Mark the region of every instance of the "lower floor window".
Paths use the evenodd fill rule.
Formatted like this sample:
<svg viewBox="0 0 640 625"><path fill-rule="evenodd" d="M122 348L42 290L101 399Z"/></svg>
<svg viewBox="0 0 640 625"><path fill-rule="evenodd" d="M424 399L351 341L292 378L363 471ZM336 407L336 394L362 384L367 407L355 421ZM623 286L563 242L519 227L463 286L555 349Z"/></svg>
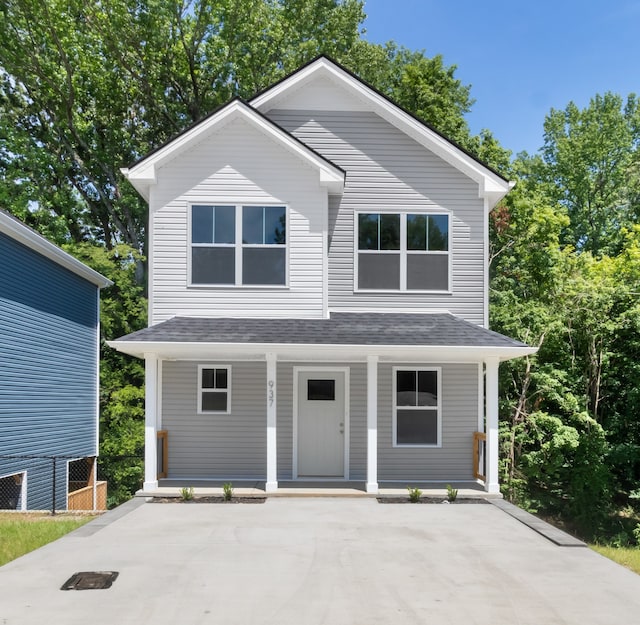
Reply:
<svg viewBox="0 0 640 625"><path fill-rule="evenodd" d="M393 391L394 398L393 429L393 446L437 446L441 445L440 436L440 420L441 416L440 395L441 372L439 368L422 368L416 369L394 368Z"/></svg>
<svg viewBox="0 0 640 625"><path fill-rule="evenodd" d="M214 366L200 365L198 368L198 413L230 413L231 366Z"/></svg>

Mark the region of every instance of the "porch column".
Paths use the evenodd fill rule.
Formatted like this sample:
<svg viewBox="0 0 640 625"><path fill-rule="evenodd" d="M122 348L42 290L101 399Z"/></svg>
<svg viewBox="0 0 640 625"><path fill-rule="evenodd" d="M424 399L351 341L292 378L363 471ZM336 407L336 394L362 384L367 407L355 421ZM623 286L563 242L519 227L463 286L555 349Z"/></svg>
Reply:
<svg viewBox="0 0 640 625"><path fill-rule="evenodd" d="M157 400L158 396L158 357L154 354L145 354L145 446L144 469L144 477L143 490L148 491L158 489L157 466L157 418L158 404Z"/></svg>
<svg viewBox="0 0 640 625"><path fill-rule="evenodd" d="M367 356L367 473L366 492L373 493L378 493L377 452L377 423L378 417L377 413L378 397L378 356Z"/></svg>
<svg viewBox="0 0 640 625"><path fill-rule="evenodd" d="M276 491L278 487L277 478L277 358L275 353L266 353L267 379L267 454L266 481L265 488L266 492L272 492Z"/></svg>
<svg viewBox="0 0 640 625"><path fill-rule="evenodd" d="M498 376L499 358L491 358L485 360L486 386L486 393L485 397L486 405L486 418L485 422L486 444L486 462L485 491L492 493L499 493L499 487L498 466L499 440L498 436L499 428L498 393Z"/></svg>

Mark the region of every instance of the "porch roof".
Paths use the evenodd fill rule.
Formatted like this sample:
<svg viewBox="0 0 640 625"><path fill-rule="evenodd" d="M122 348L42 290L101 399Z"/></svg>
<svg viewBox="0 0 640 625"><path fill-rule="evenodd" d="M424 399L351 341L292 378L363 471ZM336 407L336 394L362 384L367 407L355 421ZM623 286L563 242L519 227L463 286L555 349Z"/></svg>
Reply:
<svg viewBox="0 0 640 625"><path fill-rule="evenodd" d="M488 330L448 313L418 314L390 313L355 313L333 312L328 319L256 318L211 318L177 317L109 342L109 345L123 352L138 356L153 352L163 357L185 358L187 352L194 357L202 357L205 345L217 352L236 353L267 351L292 355L296 352L309 357L325 353L329 356L345 351L352 355L392 355L396 352L433 352L433 356L459 357L464 359L481 360L487 357L497 357L503 360L534 353L535 348L495 332ZM312 354L308 353L310 345L314 347Z"/></svg>

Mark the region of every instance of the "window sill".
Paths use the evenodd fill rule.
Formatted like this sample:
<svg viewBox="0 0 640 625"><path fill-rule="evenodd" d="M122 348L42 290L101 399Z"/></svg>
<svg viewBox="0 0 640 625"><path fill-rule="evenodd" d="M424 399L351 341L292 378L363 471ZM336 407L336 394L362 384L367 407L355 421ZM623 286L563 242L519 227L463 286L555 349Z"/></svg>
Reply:
<svg viewBox="0 0 640 625"><path fill-rule="evenodd" d="M395 449L441 449L443 444L399 444L395 443L391 446Z"/></svg>
<svg viewBox="0 0 640 625"><path fill-rule="evenodd" d="M449 290L412 290L376 289L354 289L354 294L386 294L403 295L422 294L445 295L453 296L453 291Z"/></svg>
<svg viewBox="0 0 640 625"><path fill-rule="evenodd" d="M187 289L200 290L226 290L249 291L257 291L261 290L276 291L290 291L290 285L242 285L230 284L226 285L222 284L187 284Z"/></svg>

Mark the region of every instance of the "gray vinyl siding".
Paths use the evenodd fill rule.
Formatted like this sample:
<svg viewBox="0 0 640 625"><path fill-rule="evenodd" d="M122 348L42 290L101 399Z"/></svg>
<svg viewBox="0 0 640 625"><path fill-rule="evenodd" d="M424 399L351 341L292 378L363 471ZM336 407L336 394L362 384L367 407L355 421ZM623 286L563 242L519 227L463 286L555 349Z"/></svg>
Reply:
<svg viewBox="0 0 640 625"><path fill-rule="evenodd" d="M98 300L96 286L0 232L0 256L3 261L3 269L0 273L0 432L0 456L64 456L78 458L96 455L97 421ZM0 477L27 470L28 509L49 509L52 504L53 473L51 460L4 460L0 457ZM56 507L62 510L66 507L67 474L66 459L60 459L56 467Z"/></svg>
<svg viewBox="0 0 640 625"><path fill-rule="evenodd" d="M163 362L162 375L162 429L168 431L168 478L232 479L252 479L265 480L266 474L266 364L262 362L251 362L215 363L206 361L196 362ZM231 414L197 414L198 364L231 365Z"/></svg>
<svg viewBox="0 0 640 625"><path fill-rule="evenodd" d="M472 451L472 437L478 426L478 364L441 364L427 363L419 366L440 366L442 370L442 448L405 448L392 446L392 372L394 366L403 366L402 363L380 363L378 371L378 481L464 481L473 480ZM418 366L414 363L406 365L408 369Z"/></svg>
<svg viewBox="0 0 640 625"><path fill-rule="evenodd" d="M266 364L259 362L178 362L163 362L162 429L168 430L169 450L169 479L251 479L262 480L266 478ZM476 364L407 364L408 369L415 366L439 366L442 370L442 448L392 448L392 368L403 363L381 363L378 368L378 476L380 481L472 481L472 435L478 428L478 368ZM278 362L277 367L277 479L281 481L293 479L293 395L294 367L349 368L350 425L349 476L351 480L366 480L367 450L366 363L348 363ZM198 364L232 365L232 409L230 414L197 414L197 378Z"/></svg>
<svg viewBox="0 0 640 625"><path fill-rule="evenodd" d="M329 307L334 310L395 310L407 308L445 310L478 324L484 322L484 235L485 221L483 201L478 197L479 185L374 113L358 111L307 111L273 110L268 113L269 117L347 172L345 189L341 198L331 197L329 201ZM378 210L418 211L433 212L444 210L452 212L452 293L374 293L354 292L354 212Z"/></svg>
<svg viewBox="0 0 640 625"><path fill-rule="evenodd" d="M292 480L293 451L293 363L284 363L278 362L277 368L277 480Z"/></svg>
<svg viewBox="0 0 640 625"><path fill-rule="evenodd" d="M160 169L157 175L158 183L152 190L150 205L150 324L155 324L176 316L209 317L213 316L258 317L322 317L325 286L323 272L323 236L328 197L326 189L319 186L319 172L246 123L235 121L227 125L208 140L204 140ZM288 210L287 250L288 256L288 283L286 287L263 288L256 287L188 286L188 275L190 247L189 209L190 203L209 204L254 204L285 205Z"/></svg>

